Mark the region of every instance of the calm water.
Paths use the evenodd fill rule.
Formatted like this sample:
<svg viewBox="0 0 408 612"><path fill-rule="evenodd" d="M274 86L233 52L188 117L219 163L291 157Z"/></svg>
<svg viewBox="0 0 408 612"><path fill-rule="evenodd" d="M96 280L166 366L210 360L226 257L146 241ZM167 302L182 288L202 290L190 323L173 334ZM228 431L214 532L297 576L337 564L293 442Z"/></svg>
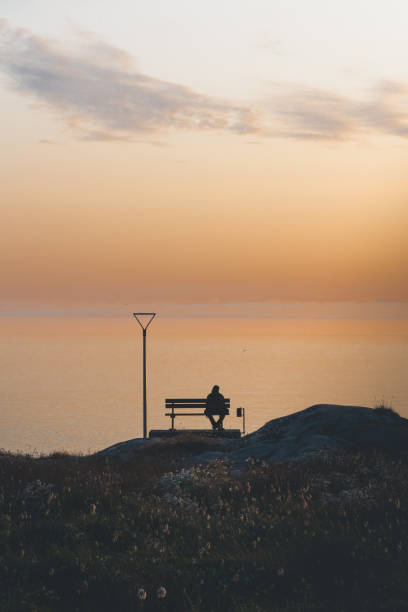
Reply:
<svg viewBox="0 0 408 612"><path fill-rule="evenodd" d="M204 397L214 384L219 384L224 395L230 397L232 409L244 405L247 410L247 430L254 430L270 419L297 411L316 403L335 403L372 405L384 398L403 415L408 417L408 321L275 319L157 319L152 323L148 333L148 376L149 428L162 428L170 426L163 407L165 397ZM133 319L71 319L70 318L0 318L0 365L1 419L0 446L6 449L43 452L59 449L75 451L92 451L122 440L141 435L141 330ZM205 420L197 418L181 418L176 422L179 427L203 427ZM241 420L229 416L227 427L240 427Z"/></svg>

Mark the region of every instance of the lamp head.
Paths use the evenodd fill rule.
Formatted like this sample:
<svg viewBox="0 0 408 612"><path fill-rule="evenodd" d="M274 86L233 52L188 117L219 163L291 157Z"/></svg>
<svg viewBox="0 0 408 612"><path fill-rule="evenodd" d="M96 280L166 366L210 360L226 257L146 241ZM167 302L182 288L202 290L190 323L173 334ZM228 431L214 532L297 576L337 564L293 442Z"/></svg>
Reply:
<svg viewBox="0 0 408 612"><path fill-rule="evenodd" d="M146 330L149 326L156 314L157 313L148 313L142 312L144 313L133 313L133 315L143 330Z"/></svg>

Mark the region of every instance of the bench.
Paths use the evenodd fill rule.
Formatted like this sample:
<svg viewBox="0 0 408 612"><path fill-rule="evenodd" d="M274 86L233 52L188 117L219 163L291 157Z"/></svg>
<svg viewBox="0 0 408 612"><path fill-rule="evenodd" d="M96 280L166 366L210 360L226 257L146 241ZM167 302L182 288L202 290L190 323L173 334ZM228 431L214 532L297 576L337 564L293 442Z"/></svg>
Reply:
<svg viewBox="0 0 408 612"><path fill-rule="evenodd" d="M171 398L169 399L165 399L165 406L166 410L171 410L171 412L166 412L164 416L170 416L171 420L171 430L174 430L174 421L177 416L205 416L206 402L207 402L206 398L193 398L195 399L187 398L179 398L177 399ZM225 399L225 407L229 415L230 399ZM194 410L197 412L184 412L186 410ZM181 412L176 412L176 410L184 410Z"/></svg>

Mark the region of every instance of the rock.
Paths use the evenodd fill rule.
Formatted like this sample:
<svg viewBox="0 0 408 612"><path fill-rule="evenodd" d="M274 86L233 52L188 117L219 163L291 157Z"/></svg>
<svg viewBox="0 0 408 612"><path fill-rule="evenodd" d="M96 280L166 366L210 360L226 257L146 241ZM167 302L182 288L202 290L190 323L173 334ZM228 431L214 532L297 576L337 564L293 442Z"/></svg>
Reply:
<svg viewBox="0 0 408 612"><path fill-rule="evenodd" d="M279 463L303 460L313 455L344 452L348 450L365 450L374 448L391 451L402 451L408 449L408 421L389 409L372 409L367 407L319 404L290 415L271 420L258 430L239 440L223 440L220 448L198 454L185 460L188 466L208 463L218 459L226 459L232 464L234 469L241 469L247 460L252 459ZM145 446L161 442L160 437L151 439L134 439L114 445L95 454L104 457L118 457L124 460L132 459L135 451Z"/></svg>
<svg viewBox="0 0 408 612"><path fill-rule="evenodd" d="M377 448L385 450L403 450L408 448L408 421L391 410L383 409L377 410L365 407L319 404L293 414L270 421L258 430L245 438L246 446L228 454L229 459L236 463L251 458L277 462L284 462L297 460L317 454L339 452L350 450L365 450L369 448Z"/></svg>
<svg viewBox="0 0 408 612"><path fill-rule="evenodd" d="M160 438L151 439L147 438L136 438L126 441L120 442L95 453L95 456L110 458L118 458L122 460L129 460L134 457L134 452L150 445L160 442Z"/></svg>

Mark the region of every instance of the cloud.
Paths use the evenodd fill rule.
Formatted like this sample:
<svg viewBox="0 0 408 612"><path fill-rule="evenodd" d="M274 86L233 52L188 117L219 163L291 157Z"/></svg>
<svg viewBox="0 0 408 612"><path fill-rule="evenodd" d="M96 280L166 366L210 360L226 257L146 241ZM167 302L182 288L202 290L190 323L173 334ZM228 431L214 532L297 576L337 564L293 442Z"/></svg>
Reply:
<svg viewBox="0 0 408 612"><path fill-rule="evenodd" d="M222 130L240 134L256 132L255 115L250 109L197 93L185 86L157 79L140 72L129 54L108 44L91 34L82 34L82 44L79 52L69 51L26 30L13 28L4 20L0 20L0 67L9 77L14 88L23 93L29 94L63 116L70 126L82 131L84 139L105 140L128 139L132 136L171 128L180 129Z"/></svg>
<svg viewBox="0 0 408 612"><path fill-rule="evenodd" d="M408 137L408 87L402 84L388 81L380 81L360 99L348 97L329 91L295 85L272 84L273 94L264 105L266 113L272 124L268 129L270 135L303 140L347 140L371 133L381 133L404 138Z"/></svg>
<svg viewBox="0 0 408 612"><path fill-rule="evenodd" d="M365 106L363 112L368 124L386 133L406 138L408 137L408 86L400 83L384 80L379 82L372 92L373 98L370 103Z"/></svg>
<svg viewBox="0 0 408 612"><path fill-rule="evenodd" d="M0 19L0 70L7 74L12 87L23 94L29 95L57 113L82 140L142 142L157 146L166 144L149 136L171 129L217 130L236 134L302 140L333 141L345 141L378 134L408 138L408 88L406 84L383 80L377 83L359 98L346 96L336 92L294 84L270 83L268 98L250 107L200 94L185 86L154 78L141 72L130 54L105 42L94 34L80 32L80 50L63 49L55 43L35 35L26 30L11 27L6 21Z"/></svg>

